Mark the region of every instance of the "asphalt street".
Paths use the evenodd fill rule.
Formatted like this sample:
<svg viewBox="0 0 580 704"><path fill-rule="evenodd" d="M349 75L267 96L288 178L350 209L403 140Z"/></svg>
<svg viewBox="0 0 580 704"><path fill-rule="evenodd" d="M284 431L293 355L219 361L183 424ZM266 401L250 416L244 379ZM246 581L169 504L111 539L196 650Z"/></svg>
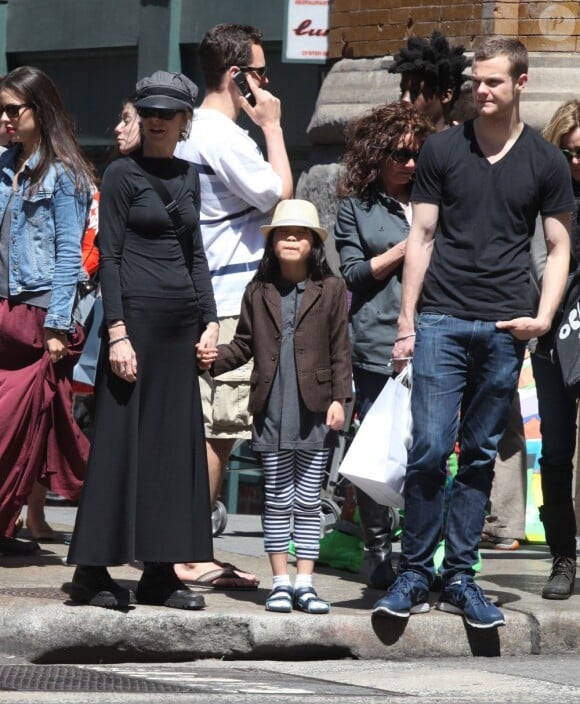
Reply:
<svg viewBox="0 0 580 704"><path fill-rule="evenodd" d="M190 663L136 663L77 665L31 665L0 658L0 701L5 704L34 701L49 704L120 704L147 703L198 704L279 704L329 704L337 700L359 704L386 702L412 704L568 704L580 701L580 656L546 657L529 656L506 658L410 659L404 662L342 660L301 662L247 661L228 662L213 660Z"/></svg>

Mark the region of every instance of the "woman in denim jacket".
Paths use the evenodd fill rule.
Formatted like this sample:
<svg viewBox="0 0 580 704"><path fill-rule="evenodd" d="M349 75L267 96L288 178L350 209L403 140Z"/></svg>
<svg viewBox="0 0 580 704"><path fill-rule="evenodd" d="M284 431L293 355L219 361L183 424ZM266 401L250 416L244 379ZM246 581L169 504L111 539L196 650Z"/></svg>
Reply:
<svg viewBox="0 0 580 704"><path fill-rule="evenodd" d="M396 102L381 106L350 123L347 128L343 175L339 184L339 196L343 198L338 210L335 231L335 242L341 263L341 272L352 295L350 316L353 374L359 420L363 418L394 371L389 361L395 339L400 305L402 267L411 217L410 192L417 158L423 142L434 129L431 123L409 103ZM365 545L369 554L367 584L375 588L387 588L395 577L391 563L391 536L387 510L357 488L357 498Z"/></svg>
<svg viewBox="0 0 580 704"><path fill-rule="evenodd" d="M81 272L81 241L87 217L93 179L91 168L82 155L74 134L73 125L50 78L37 68L20 67L8 74L0 83L0 126L5 129L13 145L0 156L0 553L13 554L37 550L38 544L12 540L11 536L21 508L37 480L67 498L75 498L80 491L89 444L72 419L71 372L82 347L82 332L73 319L77 285Z"/></svg>

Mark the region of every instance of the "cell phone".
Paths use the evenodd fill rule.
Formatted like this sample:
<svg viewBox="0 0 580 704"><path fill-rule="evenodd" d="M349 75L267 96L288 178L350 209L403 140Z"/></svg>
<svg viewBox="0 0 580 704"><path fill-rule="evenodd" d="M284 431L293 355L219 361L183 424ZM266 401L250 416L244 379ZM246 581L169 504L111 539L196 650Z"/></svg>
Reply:
<svg viewBox="0 0 580 704"><path fill-rule="evenodd" d="M252 107L256 105L255 97L251 90L247 81L242 71L238 71L233 75L233 79L238 87L242 95L248 102Z"/></svg>

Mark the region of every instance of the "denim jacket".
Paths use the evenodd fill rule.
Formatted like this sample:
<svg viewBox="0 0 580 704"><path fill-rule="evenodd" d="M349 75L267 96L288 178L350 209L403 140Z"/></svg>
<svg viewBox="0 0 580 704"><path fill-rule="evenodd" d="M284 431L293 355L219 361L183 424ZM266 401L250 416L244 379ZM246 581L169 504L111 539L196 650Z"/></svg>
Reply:
<svg viewBox="0 0 580 704"><path fill-rule="evenodd" d="M90 190L76 191L73 182L60 163L52 165L34 193L30 193L29 180L30 169L38 162L39 156L37 151L30 159L19 179L18 186L12 201L12 217L10 227L9 260L9 294L14 297L24 292L52 291L44 327L65 330L72 329L72 316L78 281L84 277L81 256L81 242L88 215L90 203ZM9 149L0 156L0 219L4 213L12 191L15 163L20 150L19 145Z"/></svg>
<svg viewBox="0 0 580 704"><path fill-rule="evenodd" d="M390 359L397 331L397 321L400 309L401 293L402 264L383 280L378 280L373 276L370 263L371 258L384 252L407 238L410 228L401 205L382 191L372 203L366 203L355 197L346 198L339 205L334 233L336 248L340 257L340 270L352 295L350 310L350 328L353 366L370 371L387 375L393 372Z"/></svg>

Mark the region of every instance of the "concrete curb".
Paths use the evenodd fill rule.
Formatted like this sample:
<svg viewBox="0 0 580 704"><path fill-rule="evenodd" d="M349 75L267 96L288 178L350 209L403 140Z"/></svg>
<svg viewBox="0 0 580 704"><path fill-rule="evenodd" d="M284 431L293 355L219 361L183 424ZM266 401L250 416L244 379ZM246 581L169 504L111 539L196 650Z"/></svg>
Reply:
<svg viewBox="0 0 580 704"><path fill-rule="evenodd" d="M208 608L192 612L140 605L125 612L75 605L66 600L73 569L63 563L68 549L64 544L43 544L43 551L27 558L0 557L0 654L43 663L80 663L214 659L379 659L399 661L427 657L513 656L574 654L580 652L580 582L573 597L566 601L546 601L539 597L550 567L550 556L545 546L528 546L515 552L483 551L483 570L478 579L487 596L497 602L506 616L506 627L484 630L468 627L461 617L435 610L399 620L370 616L373 603L384 593L365 587L363 576L324 567L318 567L315 582L321 596L330 600L333 608L327 617L299 613L275 614L264 611L264 602L272 581L264 554L258 517L231 516L231 532L215 540L217 557L225 562L232 562L257 575L261 582L259 590L250 592L203 590ZM112 568L112 577L134 589L141 574L136 564ZM59 529L70 529L72 515ZM430 597L434 605L438 596L432 593Z"/></svg>
<svg viewBox="0 0 580 704"><path fill-rule="evenodd" d="M139 606L125 613L82 606L46 605L30 600L31 604L0 610L0 652L42 663L189 660L208 658L241 659L328 659L339 658L403 660L407 658L438 657L550 655L577 653L580 649L580 614L546 612L535 614L506 609L507 626L498 629L480 630L466 626L462 618L436 611L399 621L362 615L311 616L306 614L274 615L234 615L225 611L180 612L156 607Z"/></svg>

